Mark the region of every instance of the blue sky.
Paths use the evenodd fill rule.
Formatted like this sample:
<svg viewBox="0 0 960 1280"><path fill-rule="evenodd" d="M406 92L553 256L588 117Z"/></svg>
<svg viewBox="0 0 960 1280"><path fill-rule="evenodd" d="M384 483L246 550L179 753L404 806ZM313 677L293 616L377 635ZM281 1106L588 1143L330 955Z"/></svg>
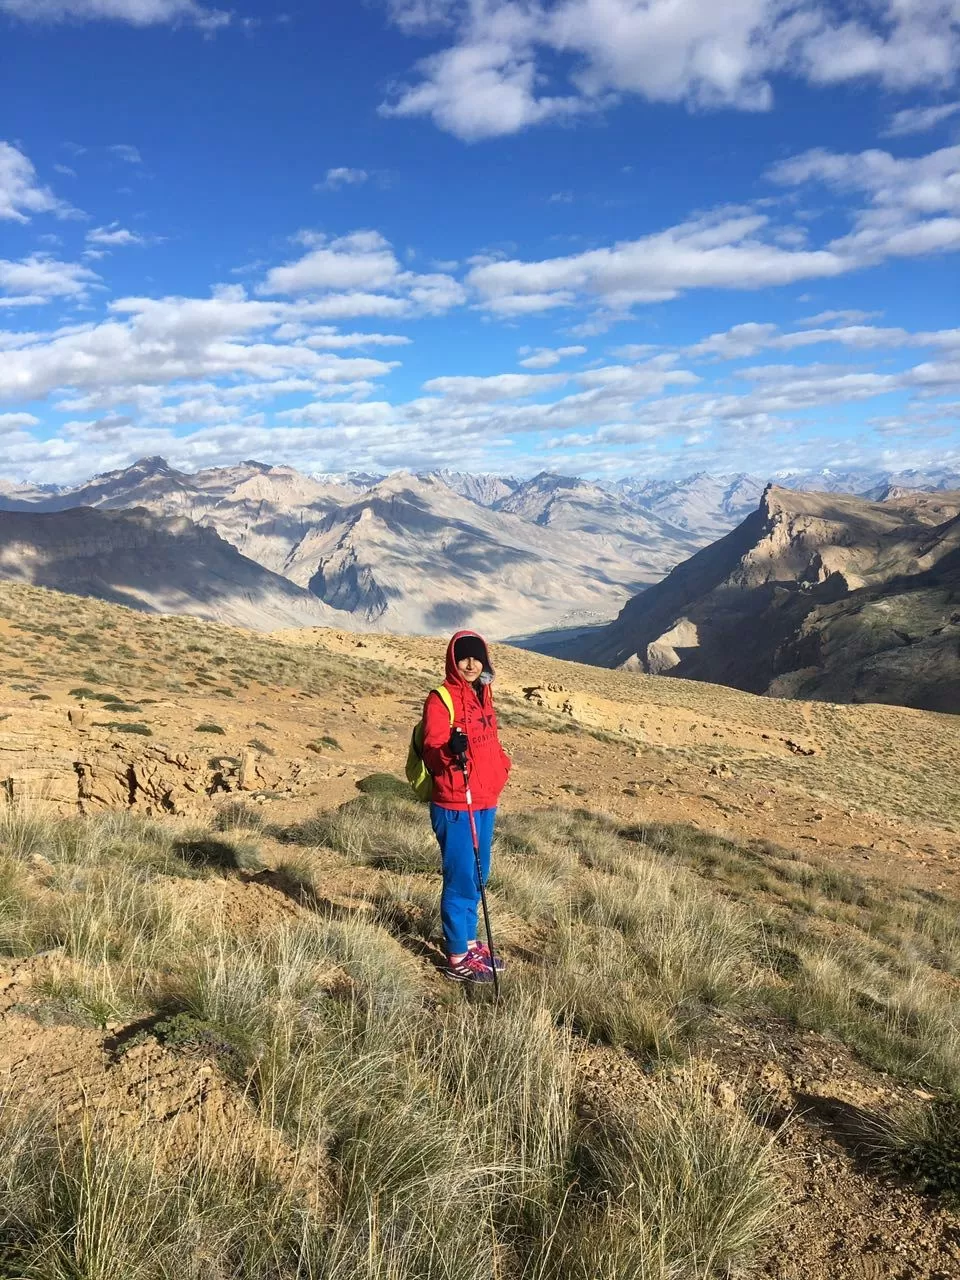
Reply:
<svg viewBox="0 0 960 1280"><path fill-rule="evenodd" d="M960 0L723 0L332 0L300 7L204 5L198 0L0 0L0 477L68 483L158 452L188 470L253 457L313 471L444 467L529 474L542 468L589 475L651 475L960 463Z"/></svg>

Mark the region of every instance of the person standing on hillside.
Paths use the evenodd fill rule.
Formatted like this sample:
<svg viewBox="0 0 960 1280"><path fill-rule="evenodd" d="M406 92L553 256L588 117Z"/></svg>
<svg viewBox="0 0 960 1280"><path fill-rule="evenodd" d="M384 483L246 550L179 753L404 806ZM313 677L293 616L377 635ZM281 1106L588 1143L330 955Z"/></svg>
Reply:
<svg viewBox="0 0 960 1280"><path fill-rule="evenodd" d="M504 963L476 938L480 889L468 810L464 773L457 759L466 739L466 755L484 886L489 874L496 807L512 764L499 739L491 686L495 674L485 640L476 632L460 631L453 635L447 647L445 688L450 692L454 710L453 717L439 694L433 690L426 699L423 718L423 761L432 776L431 822L440 847L442 871L441 916L447 954L446 977L461 982L492 982L494 964L499 972Z"/></svg>

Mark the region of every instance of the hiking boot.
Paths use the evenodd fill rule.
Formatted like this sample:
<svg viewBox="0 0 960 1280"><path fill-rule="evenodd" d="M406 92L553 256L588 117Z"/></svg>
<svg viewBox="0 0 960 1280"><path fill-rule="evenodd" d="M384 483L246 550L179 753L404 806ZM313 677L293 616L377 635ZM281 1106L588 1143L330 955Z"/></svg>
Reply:
<svg viewBox="0 0 960 1280"><path fill-rule="evenodd" d="M493 981L493 972L479 956L475 950L469 950L462 960L455 963L449 960L443 971L444 976L454 981L472 983L489 983Z"/></svg>
<svg viewBox="0 0 960 1280"><path fill-rule="evenodd" d="M490 948L484 943L477 942L470 949L470 954L479 957L487 969L495 969L497 973L502 973L506 965L499 955L494 955L491 962L491 955Z"/></svg>

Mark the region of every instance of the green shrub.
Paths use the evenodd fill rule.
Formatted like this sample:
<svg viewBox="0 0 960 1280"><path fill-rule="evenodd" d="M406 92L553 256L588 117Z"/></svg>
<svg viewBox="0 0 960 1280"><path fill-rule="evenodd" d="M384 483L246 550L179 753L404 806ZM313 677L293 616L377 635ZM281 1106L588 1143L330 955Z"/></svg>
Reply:
<svg viewBox="0 0 960 1280"><path fill-rule="evenodd" d="M196 726L196 732L223 736L227 732L220 726L211 722L205 722Z"/></svg>
<svg viewBox="0 0 960 1280"><path fill-rule="evenodd" d="M960 1203L960 1099L954 1096L938 1098L910 1105L894 1117L875 1127L868 1141L874 1151L897 1174L919 1185L925 1192L943 1195L954 1204Z"/></svg>
<svg viewBox="0 0 960 1280"><path fill-rule="evenodd" d="M405 800L411 800L413 795L409 783L391 774L381 772L368 775L356 781L355 786L363 795L395 797Z"/></svg>

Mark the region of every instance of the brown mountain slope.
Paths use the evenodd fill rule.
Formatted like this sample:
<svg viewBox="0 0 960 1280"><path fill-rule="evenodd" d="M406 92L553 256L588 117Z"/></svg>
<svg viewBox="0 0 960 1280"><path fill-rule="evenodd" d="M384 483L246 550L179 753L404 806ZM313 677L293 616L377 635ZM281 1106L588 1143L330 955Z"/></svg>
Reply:
<svg viewBox="0 0 960 1280"><path fill-rule="evenodd" d="M116 512L82 507L61 512L39 514L15 512L0 512L0 580L43 586L81 596L91 596L150 612L177 613L263 630L288 625L330 625L337 615L306 591L240 554L212 529L202 528L186 518L164 519L139 509Z"/></svg>
<svg viewBox="0 0 960 1280"><path fill-rule="evenodd" d="M571 656L595 663L722 683L759 693L798 694L837 701L880 701L947 711L960 711L960 493L898 494L891 502L875 503L843 495L798 493L770 486L756 511L730 534L677 567L663 581L631 600L615 622L594 635Z"/></svg>

